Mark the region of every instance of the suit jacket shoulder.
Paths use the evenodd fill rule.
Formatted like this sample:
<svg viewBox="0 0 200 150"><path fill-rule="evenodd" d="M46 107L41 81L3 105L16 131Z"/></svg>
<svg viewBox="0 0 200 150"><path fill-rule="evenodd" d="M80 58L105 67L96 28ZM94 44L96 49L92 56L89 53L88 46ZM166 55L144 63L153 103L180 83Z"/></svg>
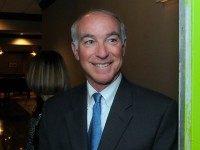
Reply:
<svg viewBox="0 0 200 150"><path fill-rule="evenodd" d="M132 93L133 99L137 101L136 97L137 98L141 98L138 100L140 100L142 104L151 103L151 105L154 105L155 103L155 106L160 105L167 105L174 102L177 103L177 101L163 94L156 91L151 90L143 87L139 85L129 82L128 80L124 78L122 82L122 85L120 86L124 86L125 89L129 91L128 92Z"/></svg>
<svg viewBox="0 0 200 150"><path fill-rule="evenodd" d="M54 150L56 149L58 150L73 149L71 144L71 140L69 132L68 124L72 122L72 126L80 124L81 123L77 123L73 124L74 122L75 121L68 121L68 117L73 113L71 112L76 112L76 109L80 108L78 105L83 102L81 98L86 92L86 88L85 84L80 86L76 87L67 91L59 93L45 102L43 109L42 114L39 131L39 149L42 150L46 149L50 150ZM83 120L77 119L76 120L81 122ZM76 113L80 116L81 113Z"/></svg>
<svg viewBox="0 0 200 150"><path fill-rule="evenodd" d="M121 150L125 148L130 149L139 149L144 150L148 149L161 150L168 150L177 149L177 141L178 113L178 109L177 102L166 96L157 92L144 88L130 82L123 78L121 82L116 95L104 129L101 146L101 149L117 149Z"/></svg>
<svg viewBox="0 0 200 150"><path fill-rule="evenodd" d="M53 96L53 97L49 99L45 102L44 107L45 111L48 111L48 113L54 112L58 112L63 111L63 108L66 112L66 110L70 110L74 108L73 105L80 102L77 101L81 99L77 98L82 94L85 94L86 92L86 84L81 84L83 85L80 85L71 89L69 89L66 91L60 92Z"/></svg>

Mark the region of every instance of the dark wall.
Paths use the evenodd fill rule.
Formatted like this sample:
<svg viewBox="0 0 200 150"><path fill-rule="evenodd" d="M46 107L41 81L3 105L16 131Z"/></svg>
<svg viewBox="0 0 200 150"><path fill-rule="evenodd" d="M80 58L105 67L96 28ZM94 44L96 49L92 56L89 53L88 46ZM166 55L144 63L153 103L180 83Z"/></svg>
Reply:
<svg viewBox="0 0 200 150"><path fill-rule="evenodd" d="M31 50L38 50L38 46L23 46L5 45L1 47L4 51L4 54L2 55L0 55L0 74L26 74L27 70L28 70L29 64L31 60L34 57L29 53L33 51Z"/></svg>
<svg viewBox="0 0 200 150"><path fill-rule="evenodd" d="M3 56L0 56L0 74L25 74L27 70L29 62L30 62L31 56L28 55L30 54L18 53L8 53Z"/></svg>

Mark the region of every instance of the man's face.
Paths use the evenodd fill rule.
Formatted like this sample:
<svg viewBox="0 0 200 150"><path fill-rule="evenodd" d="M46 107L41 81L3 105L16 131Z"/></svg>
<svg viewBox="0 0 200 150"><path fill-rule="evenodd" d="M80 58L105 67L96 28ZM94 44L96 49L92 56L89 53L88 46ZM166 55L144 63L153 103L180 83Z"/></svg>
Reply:
<svg viewBox="0 0 200 150"><path fill-rule="evenodd" d="M100 91L106 87L110 83L115 79L116 79L119 74L120 69L122 64L122 59L124 52L125 47L120 39L118 23L116 19L106 14L102 13L90 13L82 18L77 25L77 30L79 39L78 46L72 44L72 48L76 59L80 61L80 63L86 74L86 77L90 84L98 91Z"/></svg>

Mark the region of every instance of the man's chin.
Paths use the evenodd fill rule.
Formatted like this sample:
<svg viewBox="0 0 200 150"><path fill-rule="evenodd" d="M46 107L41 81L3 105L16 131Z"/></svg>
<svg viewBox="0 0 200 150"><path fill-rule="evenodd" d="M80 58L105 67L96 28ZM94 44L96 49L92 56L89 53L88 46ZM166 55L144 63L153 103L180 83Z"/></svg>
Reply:
<svg viewBox="0 0 200 150"><path fill-rule="evenodd" d="M99 78L96 78L95 80L97 84L101 85L105 85L105 86L111 83L114 79L113 77L107 78L109 77L103 77Z"/></svg>
<svg viewBox="0 0 200 150"><path fill-rule="evenodd" d="M111 83L116 79L118 75L114 75L110 73L111 74L93 74L92 76L88 75L87 78L90 83L91 84L95 86L100 86L105 87Z"/></svg>
<svg viewBox="0 0 200 150"><path fill-rule="evenodd" d="M92 86L93 84L93 87L97 87L100 88L100 87L104 88L112 82L112 78L88 78L88 82L89 81Z"/></svg>

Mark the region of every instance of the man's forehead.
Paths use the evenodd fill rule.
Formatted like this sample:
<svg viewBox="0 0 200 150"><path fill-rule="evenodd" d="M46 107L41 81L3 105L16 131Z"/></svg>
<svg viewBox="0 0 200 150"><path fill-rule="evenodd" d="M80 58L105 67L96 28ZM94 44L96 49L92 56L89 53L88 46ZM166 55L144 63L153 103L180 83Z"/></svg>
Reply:
<svg viewBox="0 0 200 150"><path fill-rule="evenodd" d="M113 32L119 33L119 25L117 21L114 17L104 13L91 13L86 15L80 20L79 21L77 25L77 30L79 35L88 34L104 34L109 34Z"/></svg>
<svg viewBox="0 0 200 150"><path fill-rule="evenodd" d="M98 11L93 11L95 12L91 12L87 13L80 18L79 21L86 18L93 17L101 16L104 17L102 16L110 18L112 20L118 21L117 20L111 13Z"/></svg>
<svg viewBox="0 0 200 150"><path fill-rule="evenodd" d="M77 24L79 27L88 23L88 22L92 23L97 22L95 23L109 22L109 23L111 22L117 26L117 27L119 26L119 22L115 17L110 14L109 14L102 12L91 12L87 14L86 14L79 19L77 23Z"/></svg>

